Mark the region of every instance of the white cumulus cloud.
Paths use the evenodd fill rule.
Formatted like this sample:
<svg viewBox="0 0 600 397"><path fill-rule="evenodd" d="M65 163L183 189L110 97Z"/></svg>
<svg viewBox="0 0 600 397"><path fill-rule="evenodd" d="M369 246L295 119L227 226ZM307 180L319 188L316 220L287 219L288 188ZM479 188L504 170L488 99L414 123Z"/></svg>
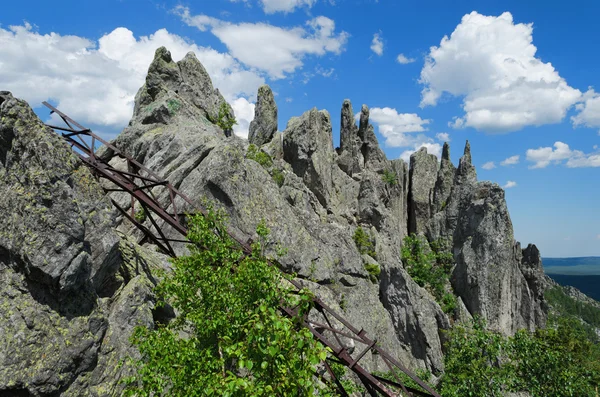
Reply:
<svg viewBox="0 0 600 397"><path fill-rule="evenodd" d="M420 118L417 114L411 113L398 113L397 110L389 107L381 108L370 108L370 121L377 124L379 133L386 139L385 144L391 147L397 147L410 146L414 145L417 138L409 134L413 132L422 132L427 130L426 125L430 123L430 120Z"/></svg>
<svg viewBox="0 0 600 397"><path fill-rule="evenodd" d="M82 123L119 128L124 127L132 116L134 97L138 89L143 85L148 68L158 47L163 46L169 49L175 61L183 58L187 52L193 51L206 68L214 84L230 102L241 96L252 97L264 80L261 76L245 68L232 57L209 48L201 47L165 30L161 29L150 35L136 38L133 32L126 28L118 28L100 38L96 41L83 37L53 33L43 34L36 32L29 23L22 26L11 26L7 29L0 28L0 87L26 100L36 108L44 100L54 100L60 109Z"/></svg>
<svg viewBox="0 0 600 397"><path fill-rule="evenodd" d="M579 150L572 150L568 144L558 141L554 143L554 148L550 147L541 147L537 149L531 149L527 150L526 155L527 160L534 163L530 168L544 168L551 164L563 164L570 168L596 167L600 167L600 153L591 153L587 154Z"/></svg>
<svg viewBox="0 0 600 397"><path fill-rule="evenodd" d="M328 54L339 54L343 51L349 36L346 32L335 33L335 21L323 16L318 16L306 22L305 26L285 28L263 23L231 23L201 14L192 16L188 7L178 6L174 11L187 25L195 27L202 31L210 30L218 39L226 45L231 55L246 65L268 73L271 78L280 79L302 67L304 58L309 55L322 56Z"/></svg>
<svg viewBox="0 0 600 397"><path fill-rule="evenodd" d="M543 63L536 55L537 48L533 44L533 24L514 23L512 15L506 12L497 17L472 12L464 16L450 37L444 36L439 46L432 47L421 72L420 81L423 85L421 106L435 106L444 93L463 98L464 115L455 118L451 125L455 128L469 127L488 132L510 132L532 125L536 126L561 122L565 118L567 110L580 100L582 92L569 86L550 63Z"/></svg>
<svg viewBox="0 0 600 397"><path fill-rule="evenodd" d="M442 146L438 143L431 142L426 140L424 137L422 142L416 143L413 145L412 149L402 152L400 156L401 159L410 164L410 156L421 148L426 146L428 154L433 154L440 159L442 151Z"/></svg>
<svg viewBox="0 0 600 397"><path fill-rule="evenodd" d="M449 142L451 141L450 136L449 134L444 132L445 133L437 133L436 136L437 139L443 142Z"/></svg>
<svg viewBox="0 0 600 397"><path fill-rule="evenodd" d="M240 97L230 103L234 111L236 118L237 124L233 128L235 134L239 136L247 139L249 131L249 123L254 119L255 104L250 102L246 98Z"/></svg>
<svg viewBox="0 0 600 397"><path fill-rule="evenodd" d="M482 168L486 170L490 170L496 168L496 166L494 162L493 161L489 161L482 165Z"/></svg>
<svg viewBox="0 0 600 397"><path fill-rule="evenodd" d="M577 109L579 113L571 118L574 126L584 126L592 128L600 128L600 94L596 93L592 88L584 95L584 99L583 103L577 105Z"/></svg>
<svg viewBox="0 0 600 397"><path fill-rule="evenodd" d="M309 8L313 6L316 2L316 0L259 0L265 13L270 14L280 12L288 13L293 11L297 8L305 6Z"/></svg>
<svg viewBox="0 0 600 397"><path fill-rule="evenodd" d="M417 60L414 58L409 58L404 55L402 53L398 55L396 59L398 63L403 64L408 64L413 63Z"/></svg>
<svg viewBox="0 0 600 397"><path fill-rule="evenodd" d="M381 38L381 32L377 33L375 33L372 40L370 48L373 52L379 56L383 55L384 48L384 44Z"/></svg>
<svg viewBox="0 0 600 397"><path fill-rule="evenodd" d="M511 188L517 186L517 183L514 181L510 181L509 179L506 184L502 186L505 189Z"/></svg>
<svg viewBox="0 0 600 397"><path fill-rule="evenodd" d="M520 156L518 155L514 155L504 160L499 164L502 166L504 166L515 165L519 163Z"/></svg>

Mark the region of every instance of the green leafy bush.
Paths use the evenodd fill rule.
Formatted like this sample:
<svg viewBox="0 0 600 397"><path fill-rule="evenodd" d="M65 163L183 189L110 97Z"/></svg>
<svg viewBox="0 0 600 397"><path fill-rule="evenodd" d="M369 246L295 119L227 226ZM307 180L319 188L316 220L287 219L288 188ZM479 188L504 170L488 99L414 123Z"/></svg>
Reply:
<svg viewBox="0 0 600 397"><path fill-rule="evenodd" d="M262 167L268 168L272 166L273 162L270 156L266 153L261 150L254 144L250 144L246 154L246 158L253 160L259 163Z"/></svg>
<svg viewBox="0 0 600 397"><path fill-rule="evenodd" d="M449 283L449 277L454 261L453 256L448 250L447 243L443 241L438 241L430 243L421 240L413 234L404 238L401 252L404 266L411 277L417 284L429 290L440 304L445 313L454 313L457 306L456 297L447 291L450 288ZM424 244L428 244L430 250L426 250Z"/></svg>
<svg viewBox="0 0 600 397"><path fill-rule="evenodd" d="M219 111L216 123L223 131L232 131L233 126L237 124L235 117L231 115L229 106L226 102L222 102L219 108Z"/></svg>
<svg viewBox="0 0 600 397"><path fill-rule="evenodd" d="M384 170L383 173L382 178L384 182L391 186L393 186L397 185L398 181L397 180L397 175L394 171L388 170Z"/></svg>
<svg viewBox="0 0 600 397"><path fill-rule="evenodd" d="M253 244L252 255L245 255L225 231L223 213L210 210L207 216L191 215L189 229L190 255L173 260L173 272L166 275L156 288L158 306L170 304L179 315L167 324L160 324L153 330L143 327L136 328L132 340L142 356L140 361L129 359L138 371L126 380L126 396L297 396L332 395L314 379L314 366L327 357L327 350L314 340L311 333L300 325L300 319L310 308L312 303L310 291L303 290L295 294L288 290L283 281L285 277L260 254L268 231L263 222L257 229L261 241ZM300 309L297 317L289 318L282 315L279 310L280 304Z"/></svg>
<svg viewBox="0 0 600 397"><path fill-rule="evenodd" d="M379 265L375 264L365 264L364 266L367 271L369 274L369 278L373 283L377 283L378 282L381 271L381 269Z"/></svg>
<svg viewBox="0 0 600 397"><path fill-rule="evenodd" d="M446 344L445 367L441 390L444 397L473 396L503 396L510 392L525 392L534 397L559 396L595 397L600 383L600 346L586 338L586 333L577 320L569 318L561 318L546 329L540 329L533 333L523 330L508 338L487 330L483 321L476 317L471 327L456 326L448 334L448 340Z"/></svg>
<svg viewBox="0 0 600 397"><path fill-rule="evenodd" d="M274 168L271 172L273 178L279 187L283 186L285 180L285 176L283 173L283 172L276 168Z"/></svg>
<svg viewBox="0 0 600 397"><path fill-rule="evenodd" d="M353 238L357 248L360 254L366 254L370 256L376 260L376 254L374 244L368 234L363 228L359 226L355 231Z"/></svg>

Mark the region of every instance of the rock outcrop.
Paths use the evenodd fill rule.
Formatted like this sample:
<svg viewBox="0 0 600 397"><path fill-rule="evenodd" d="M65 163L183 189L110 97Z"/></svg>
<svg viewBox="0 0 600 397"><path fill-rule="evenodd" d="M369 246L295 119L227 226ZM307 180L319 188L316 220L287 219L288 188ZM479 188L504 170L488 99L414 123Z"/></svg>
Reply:
<svg viewBox="0 0 600 397"><path fill-rule="evenodd" d="M545 324L546 314L542 283L543 273L537 249L531 245L523 251L514 239L513 230L502 187L490 182L478 182L475 168L472 164L470 144L467 140L464 152L456 169L449 159L449 146L445 144L439 168L435 156L428 155L424 147L411 156L411 189L409 193L409 232L425 234L430 242L442 240L452 247L456 265L452 277L452 286L472 315L478 314L485 318L489 327L509 335L523 328L532 330Z"/></svg>
<svg viewBox="0 0 600 397"><path fill-rule="evenodd" d="M258 88L257 100L254 118L251 122L249 128L249 134L248 139L250 143L259 146L261 146L271 141L278 128L278 112L273 93L271 89L268 85L264 85Z"/></svg>
<svg viewBox="0 0 600 397"><path fill-rule="evenodd" d="M58 135L44 125L25 102L14 98L7 92L0 92L0 137L2 157L0 161L0 219L4 220L0 238L0 344L0 395L35 396L63 395L68 396L109 395L129 366L118 367L119 360L136 354L128 339L135 325L153 326L152 307L152 285L146 274L138 274L133 263L126 261L121 248L123 240L114 229L116 225L116 215L109 201L90 172ZM144 254L155 258L157 254Z"/></svg>
<svg viewBox="0 0 600 397"><path fill-rule="evenodd" d="M175 63L166 49L159 48L151 65L144 85L137 94L132 120L112 144L171 182L180 191L198 203L207 197L228 213L231 230L244 240L256 239L255 228L262 219L272 231L265 250L273 254L280 243L289 250L279 260L283 270L296 273L299 279L359 328L363 328L407 367L427 369L438 375L443 369L443 332L455 319L448 317L428 291L415 283L402 265L400 250L403 238L411 231L431 241L446 238L456 261L452 282L461 310L460 318L482 314L491 326L506 333L543 324L545 317L539 255L534 245L522 250L514 240L503 191L497 184L477 181L468 144L457 168L450 161L449 146L445 144L441 164L423 148L411 157L410 169L403 160L388 160L379 146L366 104L362 106L357 126L349 99L343 102L341 112L341 146L334 150L331 121L328 111L313 109L289 121L284 133L277 132L277 110L271 90L261 86L249 139L268 160L259 162L248 150L249 142L226 134L219 125L224 110L234 115L193 53ZM137 354L127 341L135 324L152 327L154 320L151 269L169 266L151 247L140 247L134 242L137 232L112 209L98 182L52 131L45 127L25 103L0 93L0 212L6 223L0 235L0 337L11 342L0 354L0 391L20 395L78 395L101 396L119 394L119 379L131 369L115 365L120 359ZM373 245L369 252L360 252L353 237L359 226ZM379 357L370 355L361 362L371 369L388 371ZM97 155L117 167L123 162L111 150L103 149ZM130 199L122 193L110 194L125 209ZM185 245L174 246L179 255L186 252ZM177 202L178 208L190 209L185 202ZM180 237L167 227L167 236ZM157 191L158 200L169 201ZM380 270L377 276L366 268Z"/></svg>

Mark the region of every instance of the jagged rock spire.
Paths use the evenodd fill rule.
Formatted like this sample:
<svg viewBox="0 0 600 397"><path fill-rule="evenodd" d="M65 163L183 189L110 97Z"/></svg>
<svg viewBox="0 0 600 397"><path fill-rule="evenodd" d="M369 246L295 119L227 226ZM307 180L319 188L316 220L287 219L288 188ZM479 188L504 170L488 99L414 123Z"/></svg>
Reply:
<svg viewBox="0 0 600 397"><path fill-rule="evenodd" d="M448 143L449 142L444 142L442 153L442 160L445 160L450 161L450 147Z"/></svg>
<svg viewBox="0 0 600 397"><path fill-rule="evenodd" d="M353 151L356 144L356 136L357 132L356 123L355 123L352 105L349 99L345 99L342 106L341 115L340 138L340 147L341 151L347 151L345 150Z"/></svg>
<svg viewBox="0 0 600 397"><path fill-rule="evenodd" d="M277 119L278 115L278 110L272 90L268 85L262 85L258 90L257 101L255 109L255 116L249 127L249 136L248 138L250 143L260 146L271 141L278 128L278 123Z"/></svg>
<svg viewBox="0 0 600 397"><path fill-rule="evenodd" d="M468 140L466 140L465 149L464 147L463 161L469 164L473 163L472 162L471 153L471 148L470 144Z"/></svg>
<svg viewBox="0 0 600 397"><path fill-rule="evenodd" d="M427 154L427 147L423 147L410 156L409 183L408 208L408 233L417 233L424 232L427 224L432 215L431 211L433 195L433 190L436 183L438 171L438 161L436 156L432 154Z"/></svg>
<svg viewBox="0 0 600 397"><path fill-rule="evenodd" d="M129 124L137 124L168 123L171 118L191 107L195 108L192 112L203 116L214 123L219 118L219 111L223 103L226 105L230 116L234 117L233 110L225 100L218 89L214 88L210 77L204 67L196 57L193 52L189 52L180 62L174 62L169 51L165 47L161 47L156 50L154 58L149 68L145 83L136 94L133 119Z"/></svg>

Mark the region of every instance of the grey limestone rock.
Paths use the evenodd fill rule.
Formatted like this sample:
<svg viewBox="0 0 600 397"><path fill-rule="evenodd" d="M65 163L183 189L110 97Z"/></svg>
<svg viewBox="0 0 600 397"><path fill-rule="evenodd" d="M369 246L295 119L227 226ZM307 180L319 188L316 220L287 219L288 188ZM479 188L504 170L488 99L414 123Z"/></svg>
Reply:
<svg viewBox="0 0 600 397"><path fill-rule="evenodd" d="M425 231L425 227L432 215L433 191L437 180L438 170L438 164L437 157L432 154L428 154L426 147L422 147L410 156L409 183L408 206L408 232L417 234Z"/></svg>
<svg viewBox="0 0 600 397"><path fill-rule="evenodd" d="M460 204L457 227L454 233L453 250L457 264L452 277L452 285L464 302L471 314L479 314L487 320L489 327L506 334L512 334L523 328L531 330L545 323L545 315L542 308L543 296L540 292L531 289L530 285L535 286L533 271L529 273L530 281L522 274L521 267L534 268L528 261L534 256L533 247L527 248L526 257L522 265L522 253L519 244L514 240L512 226L504 197L504 191L496 184L479 181Z"/></svg>
<svg viewBox="0 0 600 397"><path fill-rule="evenodd" d="M98 396L119 395L122 388L118 381L126 369L117 363L134 352L129 342L132 329L139 324L152 325L152 304L151 281L146 273L134 278L136 268L132 266L128 277L120 238L114 230L116 215L100 186L88 170L60 137L44 125L25 102L14 98L7 91L0 94L0 139L2 158L0 169L0 217L4 221L0 236L0 341L0 394L22 396Z"/></svg>
<svg viewBox="0 0 600 397"><path fill-rule="evenodd" d="M254 118L249 127L249 134L248 138L249 142L258 146L261 146L271 141L278 128L278 119L277 121L278 112L273 93L271 89L268 85L264 85L258 88L257 102L255 108L255 113Z"/></svg>

